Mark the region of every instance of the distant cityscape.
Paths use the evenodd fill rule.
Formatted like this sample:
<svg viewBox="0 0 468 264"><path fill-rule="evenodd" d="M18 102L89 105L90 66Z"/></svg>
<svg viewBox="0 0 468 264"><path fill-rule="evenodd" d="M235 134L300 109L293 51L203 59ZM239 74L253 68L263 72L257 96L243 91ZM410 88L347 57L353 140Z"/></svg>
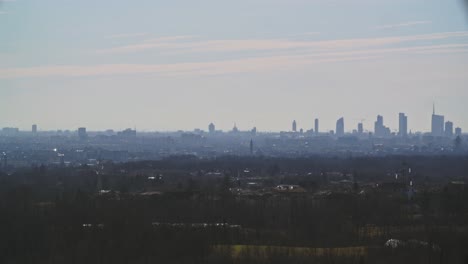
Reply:
<svg viewBox="0 0 468 264"><path fill-rule="evenodd" d="M156 160L173 155L190 155L205 158L227 155L248 155L282 157L301 157L317 155L326 156L370 156L395 155L458 155L467 153L466 138L460 127L454 128L453 122L445 120L445 116L437 114L434 107L432 114L431 132L416 132L408 131L408 116L404 113L398 113L399 123L398 132L393 132L385 125L383 116L378 115L374 123L373 132L366 132L362 121L348 133L345 127L345 120L342 116L336 122L336 130L320 131L320 119L315 119L310 130L299 129L296 120L292 121L290 130L278 132L259 132L256 127L242 132L235 123L230 131L217 130L214 123L208 124L207 131L198 128L191 131L157 132L140 132L130 128L117 132L111 129L103 131L88 131L86 127L81 127L74 131L65 130L51 131L38 131L38 124L33 124L30 131L22 131L17 128L5 127L0 132L0 152L2 156L2 169L9 170L20 167L44 164L61 166L96 165L104 161L123 162L143 160Z"/></svg>
<svg viewBox="0 0 468 264"><path fill-rule="evenodd" d="M374 123L374 135L377 137L385 137L396 136L405 137L414 133L408 130L408 116L404 113L399 113L398 120L398 133L391 132L390 128L384 125L384 117L380 115L377 115L377 119ZM450 121L445 121L445 117L436 113L434 105L431 122L431 128L430 135L437 137L447 137L458 136L462 134L462 129L459 127L454 128L454 123ZM291 132L308 133L313 133L317 134L324 133L338 136L339 137L347 134L345 128L345 120L343 116L336 121L336 130L326 131L320 131L320 121L317 117L314 121L314 127L306 131L302 128L298 129L298 125L295 119L292 123ZM4 127L1 132L2 135L13 136L21 132L27 132L15 127ZM104 131L107 134L115 134L125 136L129 136L136 135L136 129L133 130L129 128L123 131L115 133L115 131L111 129ZM351 134L364 134L364 126L362 121L358 123L356 128L349 130ZM216 130L216 126L213 122L208 125L208 133L219 133L224 132L221 130ZM87 136L87 131L86 127L81 127L76 130L79 137L82 138ZM39 133L37 124L32 124L31 133L34 134ZM57 130L56 133L61 134L69 134L73 131L67 130ZM227 132L241 132L235 123L232 130ZM194 132L205 132L200 129L194 129ZM255 127L249 132L257 132L257 128ZM50 133L54 131L46 131ZM415 132L419 134L423 132Z"/></svg>
<svg viewBox="0 0 468 264"><path fill-rule="evenodd" d="M391 132L390 128L384 125L384 117L378 114L373 129L373 136L378 137L393 137L391 136L405 137L418 134L430 135L436 137L450 137L462 135L462 128L458 127L454 128L454 123L450 121L445 121L445 117L436 113L434 105L432 115L430 132L416 132L408 131L408 116L404 113L399 113L398 118L398 132ZM333 135L337 137L342 137L346 135L361 135L365 134L364 126L362 121L358 123L356 128L351 130L347 133L345 129L345 120L343 116L336 121L336 130L324 131L320 131L320 121L317 117L314 121L314 127L306 131L302 128L298 129L298 123L294 119L290 131L282 131L279 133L286 133L290 132L294 133L321 134L326 134ZM136 129L129 128L116 133L113 129L95 132L99 134L123 136L136 136ZM14 127L4 127L0 134L4 136L15 136L28 131L22 131L18 128ZM88 138L87 127L80 127L75 131L80 139ZM223 133L222 129L217 131L215 123L210 123L207 130L210 134ZM56 131L43 131L49 133L68 135L75 133L69 130L58 130ZM245 132L240 130L235 123L233 128L226 132L235 133ZM37 124L33 124L30 133L35 134L39 133ZM198 133L204 133L205 131L201 129L195 129L191 132ZM255 127L246 132L253 133L257 133L257 128ZM275 133L273 132L264 132L267 133ZM367 133L372 135L372 132ZM181 130L176 132L182 132Z"/></svg>

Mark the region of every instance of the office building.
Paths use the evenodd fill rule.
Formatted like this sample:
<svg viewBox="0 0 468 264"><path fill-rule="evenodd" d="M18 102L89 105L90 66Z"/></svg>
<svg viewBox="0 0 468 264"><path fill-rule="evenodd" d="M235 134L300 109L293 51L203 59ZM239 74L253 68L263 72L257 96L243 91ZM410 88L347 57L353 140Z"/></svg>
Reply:
<svg viewBox="0 0 468 264"><path fill-rule="evenodd" d="M37 133L37 126L38 125L34 124L32 126L32 132L33 134Z"/></svg>
<svg viewBox="0 0 468 264"><path fill-rule="evenodd" d="M436 115L435 110L435 105L433 105L433 112L431 122L431 132L432 136L437 136L439 137L444 135L444 116L440 115Z"/></svg>
<svg viewBox="0 0 468 264"><path fill-rule="evenodd" d="M339 136L344 136L344 119L342 116L341 118L337 120L336 125L336 135Z"/></svg>
<svg viewBox="0 0 468 264"><path fill-rule="evenodd" d="M380 115L377 116L377 121L375 121L374 126L374 132L375 136L382 136L383 121L383 117Z"/></svg>
<svg viewBox="0 0 468 264"><path fill-rule="evenodd" d="M358 133L360 134L364 133L364 125L361 123L359 123L358 126Z"/></svg>
<svg viewBox="0 0 468 264"><path fill-rule="evenodd" d="M215 131L215 125L212 123L210 123L208 127L209 134L210 133L214 133Z"/></svg>
<svg viewBox="0 0 468 264"><path fill-rule="evenodd" d="M86 128L85 127L81 127L79 128L78 129L78 137L82 140L87 139L88 135L87 134Z"/></svg>
<svg viewBox="0 0 468 264"><path fill-rule="evenodd" d="M292 124L292 130L293 132L297 132L297 124L295 120L294 120Z"/></svg>
<svg viewBox="0 0 468 264"><path fill-rule="evenodd" d="M455 135L457 136L461 136L462 134L462 129L459 127L458 126L455 130Z"/></svg>
<svg viewBox="0 0 468 264"><path fill-rule="evenodd" d="M377 120L374 124L374 133L376 137L385 137L390 136L391 133L389 128L384 126L383 116L379 115L377 116Z"/></svg>
<svg viewBox="0 0 468 264"><path fill-rule="evenodd" d="M315 118L317 119L315 119L314 130L317 135L319 132L319 119Z"/></svg>
<svg viewBox="0 0 468 264"><path fill-rule="evenodd" d="M257 128L255 127L253 127L251 131L251 133L254 137L255 136L257 132Z"/></svg>
<svg viewBox="0 0 468 264"><path fill-rule="evenodd" d="M453 122L449 121L448 121L446 122L445 123L445 136L448 137L452 137L454 135L453 126Z"/></svg>
<svg viewBox="0 0 468 264"><path fill-rule="evenodd" d="M399 113L399 130L398 135L401 137L406 137L408 132L407 123L407 116L403 113Z"/></svg>

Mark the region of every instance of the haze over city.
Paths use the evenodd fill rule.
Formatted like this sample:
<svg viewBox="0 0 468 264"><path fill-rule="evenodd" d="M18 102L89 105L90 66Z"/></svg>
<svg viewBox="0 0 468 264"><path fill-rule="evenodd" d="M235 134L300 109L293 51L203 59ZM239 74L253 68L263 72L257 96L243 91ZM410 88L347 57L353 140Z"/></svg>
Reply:
<svg viewBox="0 0 468 264"><path fill-rule="evenodd" d="M466 110L468 74L468 29L461 1L390 1L386 0L316 1L290 0L190 1L140 1L130 4L126 1L101 2L91 1L9 1L0 3L0 124L27 130L35 122L41 130L74 129L83 126L93 130L136 128L140 131L166 131L204 129L212 121L221 129L230 130L235 122L244 131L255 126L262 131L280 131L288 129L293 119L305 130L312 128L314 119L319 117L323 130L333 130L337 119L342 116L346 119L346 130L351 132L362 119L365 129L372 130L376 115L384 115L386 124L393 131L398 130L398 112L408 114L408 129L415 131L430 131L432 106L435 101L438 113L462 128L468 128Z"/></svg>

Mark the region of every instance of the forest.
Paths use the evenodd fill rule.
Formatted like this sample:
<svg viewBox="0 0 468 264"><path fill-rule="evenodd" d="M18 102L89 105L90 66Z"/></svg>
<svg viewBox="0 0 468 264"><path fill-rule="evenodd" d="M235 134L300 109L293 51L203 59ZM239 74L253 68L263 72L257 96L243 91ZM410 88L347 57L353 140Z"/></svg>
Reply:
<svg viewBox="0 0 468 264"><path fill-rule="evenodd" d="M0 173L0 263L114 263L329 263L468 263L468 190L465 185L468 177L468 156L402 156L345 158L313 157L296 159L228 156L204 160L193 156L175 156L163 160L126 163L122 164L102 161L96 166L67 167L63 166L37 166L17 169L12 174ZM278 185L291 186L291 190L278 190Z"/></svg>

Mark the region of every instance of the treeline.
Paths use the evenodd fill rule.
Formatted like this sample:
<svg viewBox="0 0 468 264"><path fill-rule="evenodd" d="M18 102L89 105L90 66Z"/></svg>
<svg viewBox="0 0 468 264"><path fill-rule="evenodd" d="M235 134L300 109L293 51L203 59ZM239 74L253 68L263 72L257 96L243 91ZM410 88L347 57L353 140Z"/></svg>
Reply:
<svg viewBox="0 0 468 264"><path fill-rule="evenodd" d="M171 157L158 161L150 161L132 162L123 164L118 168L123 168L129 170L135 170L144 168L148 168L164 170L180 170L184 171L203 170L212 170L231 171L235 172L248 168L257 173L266 174L272 176L280 172L295 172L300 173L336 171L353 173L358 172L361 176L363 181L374 180L382 180L382 176L389 172L395 172L404 168L411 168L414 174L435 180L442 180L463 178L467 178L468 166L468 156L407 156L401 155L377 157L331 157L315 156L300 158L232 156L223 156L211 159L198 159L197 157L188 155Z"/></svg>
<svg viewBox="0 0 468 264"><path fill-rule="evenodd" d="M468 263L468 189L461 187L451 188L441 173L453 170L454 179L463 179L463 159L455 157L439 157L436 173L426 175L423 169L424 157L390 157L387 164L384 159L355 160L351 159L254 159L227 157L214 160L199 160L192 157L179 157L162 161L121 164L104 164L105 167L55 168L43 166L19 171L11 175L0 174L0 263L286 263ZM309 192L297 193L264 192L239 195L229 190L237 183L230 178L237 177L236 171L245 168L262 175L273 167L272 182L288 181L287 177L306 179L309 172L315 167L318 172L348 170L359 179L353 188L339 191L320 193L329 189L327 183L319 181ZM420 185L411 200L405 192L363 187L369 183L366 170L382 175L405 166L415 168L423 179L428 178L428 183ZM393 248L384 245L390 239L415 242ZM225 171L225 176L207 178L199 171ZM435 161L428 157L427 167L432 168ZM155 175L156 182L148 182L148 175ZM109 188L109 192L100 192L100 187ZM443 168L452 165L456 168Z"/></svg>

